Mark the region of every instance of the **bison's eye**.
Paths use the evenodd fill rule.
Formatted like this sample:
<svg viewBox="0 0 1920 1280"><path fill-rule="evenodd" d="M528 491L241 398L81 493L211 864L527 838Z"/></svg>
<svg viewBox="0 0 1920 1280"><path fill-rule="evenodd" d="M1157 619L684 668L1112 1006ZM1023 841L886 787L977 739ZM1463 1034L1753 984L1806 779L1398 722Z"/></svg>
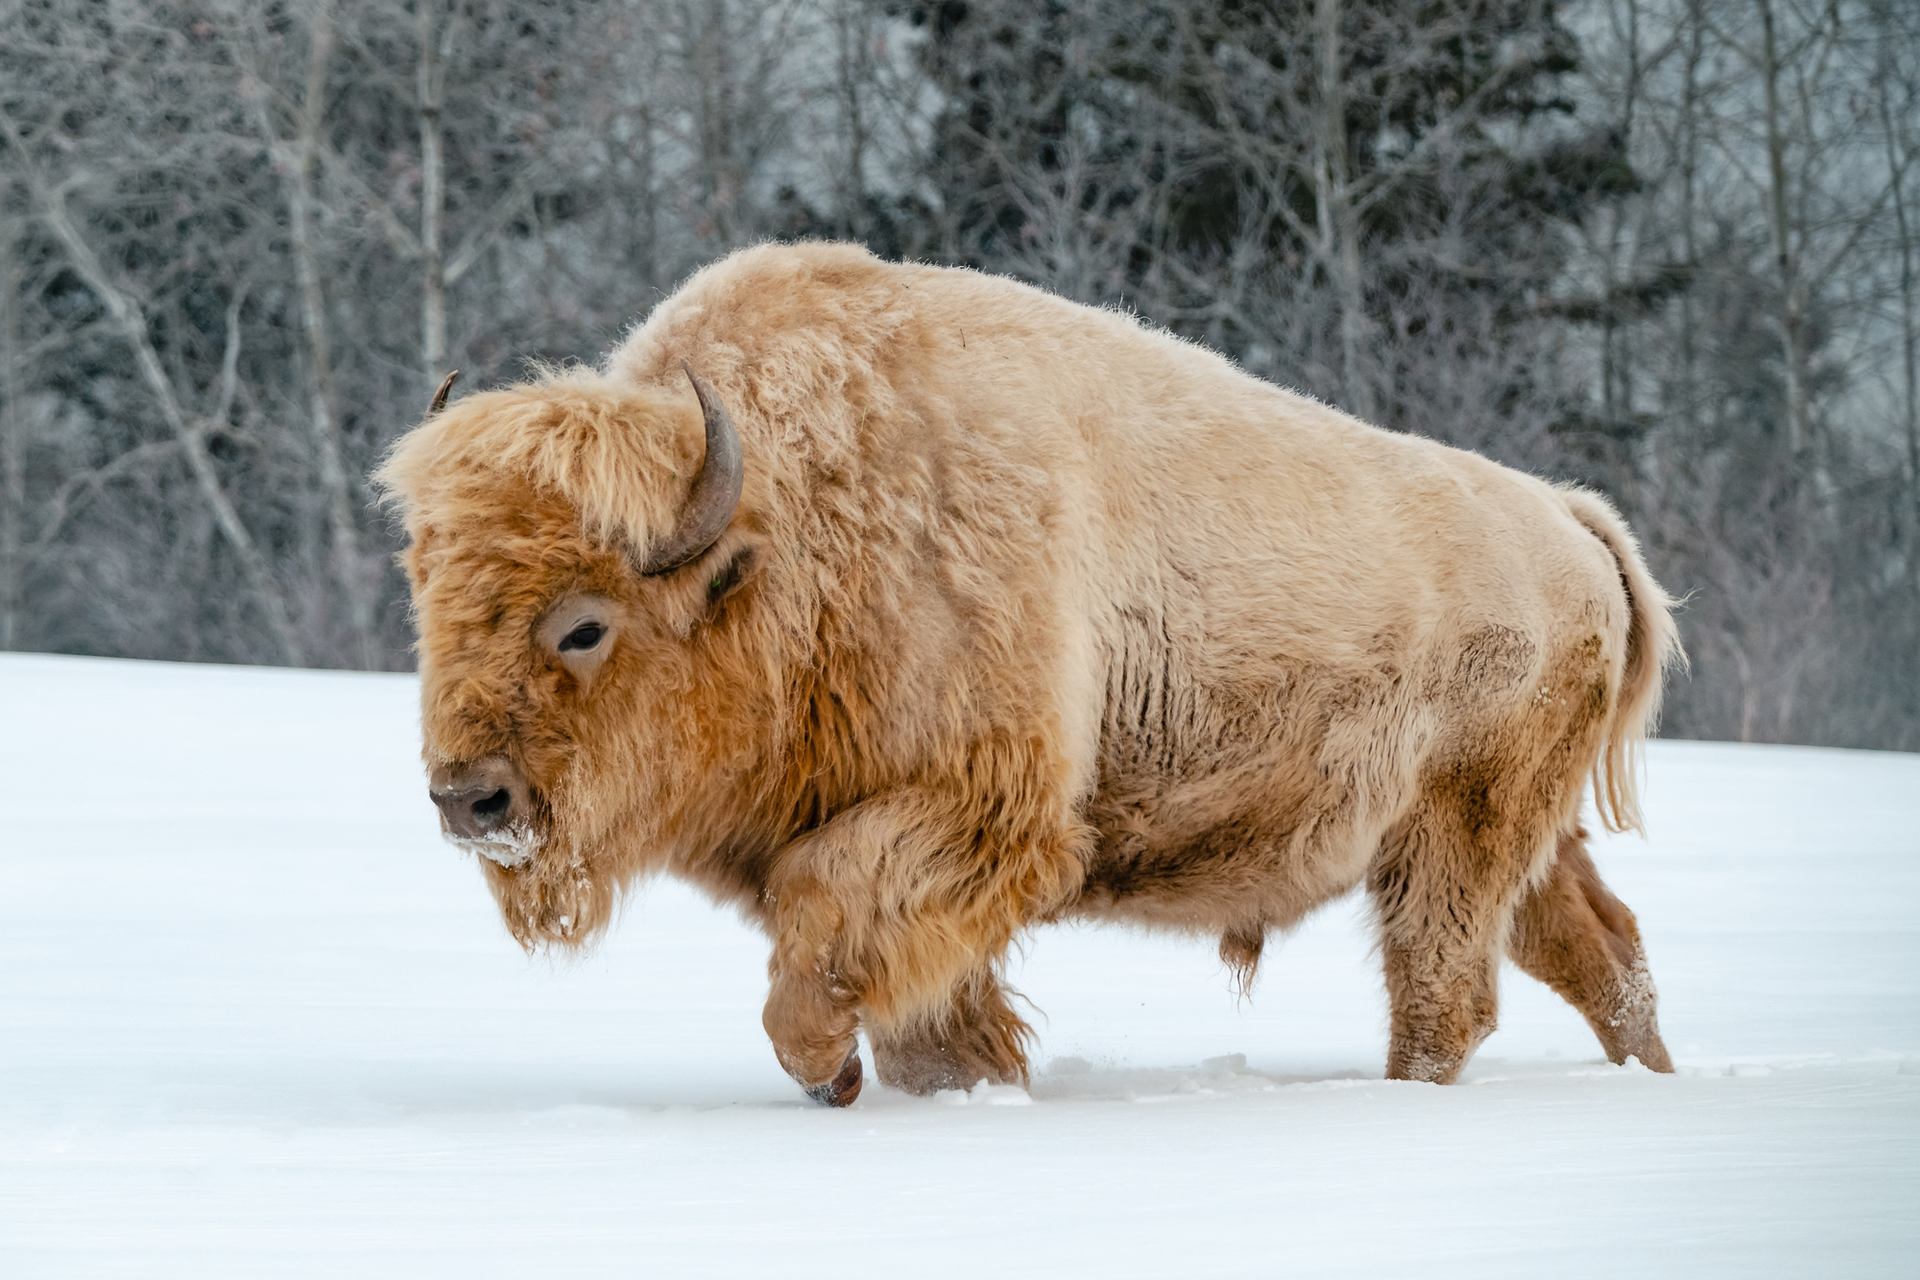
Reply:
<svg viewBox="0 0 1920 1280"><path fill-rule="evenodd" d="M572 677L575 691L587 690L615 647L620 625L619 604L604 597L582 593L565 596L550 606L532 638L538 652L545 653Z"/></svg>
<svg viewBox="0 0 1920 1280"><path fill-rule="evenodd" d="M592 650L600 643L605 634L606 629L597 622L588 621L577 625L560 640L558 647L560 652L580 652Z"/></svg>

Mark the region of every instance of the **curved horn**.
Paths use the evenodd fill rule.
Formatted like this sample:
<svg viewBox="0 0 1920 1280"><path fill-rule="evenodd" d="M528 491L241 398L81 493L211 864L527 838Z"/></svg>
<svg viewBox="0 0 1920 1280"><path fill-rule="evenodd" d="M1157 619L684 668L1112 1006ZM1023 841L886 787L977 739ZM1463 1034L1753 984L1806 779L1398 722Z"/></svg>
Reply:
<svg viewBox="0 0 1920 1280"><path fill-rule="evenodd" d="M448 373L439 385L431 401L426 417L430 419L438 415L445 407L451 390L460 372L457 368Z"/></svg>
<svg viewBox="0 0 1920 1280"><path fill-rule="evenodd" d="M640 566L640 573L649 576L664 574L683 565L703 553L717 541L731 519L742 490L743 470L739 441L732 422L710 386L683 362L682 367L692 384L702 410L705 430L705 458L694 480L675 529L663 538Z"/></svg>

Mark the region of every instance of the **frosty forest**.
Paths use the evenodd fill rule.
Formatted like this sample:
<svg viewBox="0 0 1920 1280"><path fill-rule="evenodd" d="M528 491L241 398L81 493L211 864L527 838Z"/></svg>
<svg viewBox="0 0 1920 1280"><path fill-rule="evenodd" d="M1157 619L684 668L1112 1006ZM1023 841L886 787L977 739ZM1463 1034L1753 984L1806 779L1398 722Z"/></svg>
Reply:
<svg viewBox="0 0 1920 1280"><path fill-rule="evenodd" d="M478 386L521 376L530 360L593 359L696 266L767 237L853 237L890 256L972 265L1146 317L1366 418L1606 491L1638 529L1658 577L1689 601L1680 620L1694 669L1668 696L1667 733L1689 737L1920 749L1920 6L1899 0L1304 0L1300 3L830 0L359 0L293 5L234 0L0 0L0 648L327 667L406 668L410 633L391 532L364 477L450 367Z"/></svg>

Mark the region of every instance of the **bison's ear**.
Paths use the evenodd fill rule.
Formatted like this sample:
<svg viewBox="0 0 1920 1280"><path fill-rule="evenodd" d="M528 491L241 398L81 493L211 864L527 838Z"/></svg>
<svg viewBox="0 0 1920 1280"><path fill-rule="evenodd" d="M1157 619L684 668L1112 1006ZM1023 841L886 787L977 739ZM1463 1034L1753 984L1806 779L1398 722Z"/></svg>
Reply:
<svg viewBox="0 0 1920 1280"><path fill-rule="evenodd" d="M684 638L702 627L722 622L731 610L744 601L766 562L766 546L761 536L749 530L732 530L700 558L683 569L673 591L666 596L674 627Z"/></svg>
<svg viewBox="0 0 1920 1280"><path fill-rule="evenodd" d="M709 618L717 615L727 600L744 585L756 567L759 555L759 547L751 542L733 548L724 558L717 558L717 568L706 577L704 609Z"/></svg>

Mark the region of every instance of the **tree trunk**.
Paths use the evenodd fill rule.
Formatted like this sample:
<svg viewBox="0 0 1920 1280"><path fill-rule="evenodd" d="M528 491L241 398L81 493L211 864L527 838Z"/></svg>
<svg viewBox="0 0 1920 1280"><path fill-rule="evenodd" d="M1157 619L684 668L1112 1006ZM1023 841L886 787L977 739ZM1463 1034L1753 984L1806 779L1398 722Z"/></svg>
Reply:
<svg viewBox="0 0 1920 1280"><path fill-rule="evenodd" d="M1782 127L1779 81L1784 69L1779 61L1772 0L1756 0L1761 14L1763 47L1762 62L1766 145L1768 160L1768 215L1781 297L1779 322L1783 347L1786 403L1783 424L1789 454L1799 457L1811 442L1807 396L1807 368L1804 294L1788 211L1785 134Z"/></svg>
<svg viewBox="0 0 1920 1280"><path fill-rule="evenodd" d="M436 47L435 0L416 0L416 30L418 46L417 81L421 159L421 192L420 235L423 263L421 358L423 385L430 385L443 375L447 348L446 325L446 264L444 246L444 168L443 141L444 63Z"/></svg>
<svg viewBox="0 0 1920 1280"><path fill-rule="evenodd" d="M1688 31L1687 55L1684 63L1680 149L1682 195L1681 228L1685 266L1697 281L1700 260L1697 221L1697 196L1699 129L1699 70L1703 56L1705 24L1698 0L1689 0L1687 13ZM1691 282L1680 293L1681 330L1679 336L1681 422L1691 446L1699 428L1698 409L1695 285Z"/></svg>
<svg viewBox="0 0 1920 1280"><path fill-rule="evenodd" d="M1883 133L1899 257L1899 287L1903 399L1902 420L1907 452L1911 526L1908 555L1910 572L1920 581L1920 366L1920 315L1916 315L1917 290L1915 231L1906 191L1907 171L1914 158L1900 147L1898 118L1889 100L1892 70L1883 54L1877 102Z"/></svg>
<svg viewBox="0 0 1920 1280"><path fill-rule="evenodd" d="M698 134L701 151L699 162L707 216L712 220L712 237L725 247L734 246L741 187L735 172L735 133L730 12L726 0L712 0L695 10L702 15L692 70L698 85Z"/></svg>
<svg viewBox="0 0 1920 1280"><path fill-rule="evenodd" d="M346 609L352 652L360 668L374 667L376 640L353 497L354 486L344 461L333 380L330 320L322 282L316 242L314 181L325 107L326 81L334 44L333 18L328 5L318 5L310 19L310 41L307 73L298 117L296 151L289 181L290 233L308 355L308 426L327 510L332 577Z"/></svg>
<svg viewBox="0 0 1920 1280"><path fill-rule="evenodd" d="M1602 261L1601 355L1602 371L1602 415L1609 424L1626 419L1632 412L1634 399L1631 372L1631 358L1622 358L1621 348L1627 341L1621 323L1616 295L1621 275L1621 261L1628 214L1625 206L1617 204L1607 210L1608 238ZM1636 114L1642 79L1639 40L1639 6L1636 0L1626 0L1626 76L1620 111L1621 135L1630 145L1635 136ZM1630 263L1626 275L1632 275Z"/></svg>
<svg viewBox="0 0 1920 1280"><path fill-rule="evenodd" d="M21 533L25 503L23 434L25 426L18 388L20 354L20 273L15 250L15 225L0 202L0 650L13 650L20 642L19 612L25 568Z"/></svg>
<svg viewBox="0 0 1920 1280"><path fill-rule="evenodd" d="M846 162L839 179L842 232L856 239L864 239L866 232L865 212L867 127L861 89L871 78L867 43L869 35L865 5L854 0L840 0L834 11L837 62L836 91L846 143Z"/></svg>
<svg viewBox="0 0 1920 1280"><path fill-rule="evenodd" d="M1323 241L1321 257L1332 273L1338 316L1338 337L1345 406L1358 417L1372 420L1377 409L1363 354L1367 325L1358 230L1349 178L1346 108L1340 37L1341 0L1315 0L1316 105L1315 174L1318 227Z"/></svg>

